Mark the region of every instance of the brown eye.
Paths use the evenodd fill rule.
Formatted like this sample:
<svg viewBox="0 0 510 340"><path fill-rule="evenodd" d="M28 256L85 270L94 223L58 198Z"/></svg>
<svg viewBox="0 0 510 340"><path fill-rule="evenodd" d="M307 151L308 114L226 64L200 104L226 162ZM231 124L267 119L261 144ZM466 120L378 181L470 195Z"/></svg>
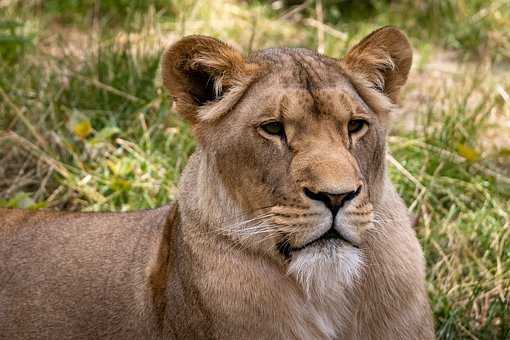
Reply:
<svg viewBox="0 0 510 340"><path fill-rule="evenodd" d="M262 130L271 135L282 136L284 136L284 128L282 123L278 122L268 122L270 123L265 123L261 125Z"/></svg>
<svg viewBox="0 0 510 340"><path fill-rule="evenodd" d="M348 122L348 130L350 134L356 133L362 130L365 125L367 125L367 123L365 120L359 119L354 119Z"/></svg>

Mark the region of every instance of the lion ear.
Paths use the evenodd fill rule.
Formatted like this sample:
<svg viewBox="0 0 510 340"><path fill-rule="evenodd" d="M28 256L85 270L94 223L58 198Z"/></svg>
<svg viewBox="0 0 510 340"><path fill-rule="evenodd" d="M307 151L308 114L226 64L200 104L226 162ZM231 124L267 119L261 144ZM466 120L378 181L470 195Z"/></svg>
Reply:
<svg viewBox="0 0 510 340"><path fill-rule="evenodd" d="M170 47L164 55L162 63L162 73L164 86L170 91L173 98L176 111L194 123L199 120L198 113L201 107L221 100L225 93L248 77L251 69L239 52L226 44L212 37L194 35L183 38Z"/></svg>
<svg viewBox="0 0 510 340"><path fill-rule="evenodd" d="M409 41L403 32L394 27L386 26L371 33L349 51L346 56L342 61L343 66L350 72L368 82L369 86L380 92L384 93L393 103L397 102L400 89L406 82L412 62L412 49Z"/></svg>

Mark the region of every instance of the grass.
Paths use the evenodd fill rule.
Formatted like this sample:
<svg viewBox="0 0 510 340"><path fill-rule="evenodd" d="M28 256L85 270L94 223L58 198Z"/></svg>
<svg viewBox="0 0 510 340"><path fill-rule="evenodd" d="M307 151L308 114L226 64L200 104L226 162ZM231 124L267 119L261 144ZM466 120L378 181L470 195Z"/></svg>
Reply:
<svg viewBox="0 0 510 340"><path fill-rule="evenodd" d="M408 33L416 44L432 44L462 51L467 57L487 57L498 60L510 58L510 33L508 29L508 18L510 14L510 5L507 0L495 0L491 1L481 0L401 0L397 1L381 0L354 1L350 0L323 0L321 1L308 1L309 5L293 17L299 19L303 16L310 18L322 17L324 22L341 31L348 33L347 38L356 40L365 35L375 28L385 25L395 25L400 27ZM294 1L279 1L283 3L291 3Z"/></svg>
<svg viewBox="0 0 510 340"><path fill-rule="evenodd" d="M481 133L496 105L495 96L489 92L476 97L478 88L471 84L466 85L456 93L442 89L434 95L434 104L424 107L418 114L421 128L389 138L393 157L392 177L397 184L400 192L419 219L417 230L426 254L429 271L429 288L436 319L438 337L444 339L472 338L489 339L506 339L510 333L510 313L508 307L510 292L510 179L495 172L492 162L479 153ZM475 101L469 105L465 104L471 100Z"/></svg>
<svg viewBox="0 0 510 340"><path fill-rule="evenodd" d="M0 206L99 211L121 211L155 207L174 199L178 178L195 143L186 124L172 112L169 96L164 93L159 78L159 58L164 47L182 35L194 33L208 34L228 41L243 51L281 45L317 48L332 56L340 56L351 44L376 27L386 24L395 24L405 29L416 47L417 61L404 97L404 105L389 141L392 156L389 160L391 176L411 210L418 218L417 231L428 262L428 286L436 321L437 336L441 339L504 339L510 337L510 131L510 73L504 63L508 63L509 39L510 7L506 2L405 0L388 2L343 2L341 7L330 1L310 1L297 8L282 2L189 1L183 0L134 2L127 6L125 1L0 1L0 165Z"/></svg>

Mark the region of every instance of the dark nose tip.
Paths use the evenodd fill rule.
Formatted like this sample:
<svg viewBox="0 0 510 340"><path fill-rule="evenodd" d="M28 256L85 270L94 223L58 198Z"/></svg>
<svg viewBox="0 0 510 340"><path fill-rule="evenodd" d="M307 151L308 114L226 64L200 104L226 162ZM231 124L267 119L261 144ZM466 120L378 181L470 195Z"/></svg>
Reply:
<svg viewBox="0 0 510 340"><path fill-rule="evenodd" d="M320 201L324 203L332 212L335 217L337 213L348 201L350 201L355 198L361 191L361 185L354 191L350 191L343 193L338 194L334 194L326 192L320 192L316 193L307 188L304 188L304 194L311 199Z"/></svg>

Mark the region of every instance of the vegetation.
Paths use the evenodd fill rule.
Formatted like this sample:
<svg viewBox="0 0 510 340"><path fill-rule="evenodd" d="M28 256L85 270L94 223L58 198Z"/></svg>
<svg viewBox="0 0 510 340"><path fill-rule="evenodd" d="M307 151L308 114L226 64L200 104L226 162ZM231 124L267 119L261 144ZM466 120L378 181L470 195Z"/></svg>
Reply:
<svg viewBox="0 0 510 340"><path fill-rule="evenodd" d="M184 34L201 33L218 37L245 51L279 45L313 47L332 56L341 56L349 46L373 29L386 24L401 26L410 36L416 49L415 65L391 138L389 164L392 177L417 219L417 231L428 261L428 286L436 319L437 336L441 339L506 339L510 337L510 129L510 30L510 4L506 1L440 1L410 0L365 2L317 0L303 2L281 1L141 1L86 0L80 1L0 1L0 178L0 206L73 210L120 211L157 207L173 199L179 175L195 145L188 125L172 112L170 97L164 93L159 77L159 58L164 47Z"/></svg>

